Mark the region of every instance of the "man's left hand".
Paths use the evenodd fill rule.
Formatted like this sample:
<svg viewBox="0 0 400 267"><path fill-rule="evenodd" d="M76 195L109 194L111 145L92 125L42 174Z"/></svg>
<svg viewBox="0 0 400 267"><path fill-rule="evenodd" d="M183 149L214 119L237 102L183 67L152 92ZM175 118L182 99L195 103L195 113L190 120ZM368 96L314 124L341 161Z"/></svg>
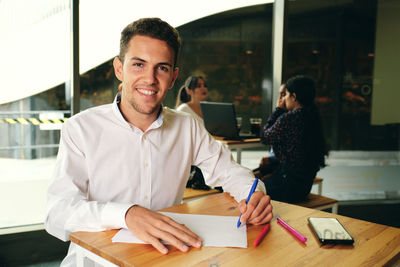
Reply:
<svg viewBox="0 0 400 267"><path fill-rule="evenodd" d="M252 195L248 203L246 204L245 200L240 201L238 207L242 215L240 219L241 223L247 223L255 225L265 224L272 220L273 216L272 211L272 206L270 202L270 197L259 191L255 191Z"/></svg>

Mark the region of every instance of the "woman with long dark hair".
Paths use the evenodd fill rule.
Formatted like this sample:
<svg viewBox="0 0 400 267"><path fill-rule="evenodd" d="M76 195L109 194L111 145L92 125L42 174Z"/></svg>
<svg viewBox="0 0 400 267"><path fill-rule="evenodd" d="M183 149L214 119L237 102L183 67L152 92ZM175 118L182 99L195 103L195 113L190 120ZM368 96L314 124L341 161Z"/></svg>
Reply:
<svg viewBox="0 0 400 267"><path fill-rule="evenodd" d="M268 193L272 199L287 202L298 202L304 200L311 190L312 185L318 171L325 166L325 157L327 154L327 150L323 134L322 123L318 109L315 104L315 85L313 80L305 76L299 75L291 78L281 87L282 91L281 96L278 100L276 108L270 116L262 130L261 141L265 144L271 145L278 163L275 171L269 178L263 179ZM262 173L263 167L260 163L260 169Z"/></svg>
<svg viewBox="0 0 400 267"><path fill-rule="evenodd" d="M189 76L186 80L184 84L180 89L178 93L176 104L176 108L178 111L182 111L190 114L197 120L204 125L203 117L201 110L200 102L206 100L208 91L207 86L203 77L201 76Z"/></svg>

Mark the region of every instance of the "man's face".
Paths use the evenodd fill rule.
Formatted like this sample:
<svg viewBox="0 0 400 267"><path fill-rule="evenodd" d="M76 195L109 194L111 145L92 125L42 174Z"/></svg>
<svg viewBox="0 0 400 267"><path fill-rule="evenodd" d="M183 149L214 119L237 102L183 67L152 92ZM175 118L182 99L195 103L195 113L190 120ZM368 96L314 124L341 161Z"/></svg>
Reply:
<svg viewBox="0 0 400 267"><path fill-rule="evenodd" d="M174 50L164 41L149 37L140 35L135 35L130 41L123 63L119 58L114 58L114 67L117 78L122 82L122 87L121 110L130 114L130 116L143 115L157 116L162 103L168 91L173 85L178 73L178 69L174 69Z"/></svg>

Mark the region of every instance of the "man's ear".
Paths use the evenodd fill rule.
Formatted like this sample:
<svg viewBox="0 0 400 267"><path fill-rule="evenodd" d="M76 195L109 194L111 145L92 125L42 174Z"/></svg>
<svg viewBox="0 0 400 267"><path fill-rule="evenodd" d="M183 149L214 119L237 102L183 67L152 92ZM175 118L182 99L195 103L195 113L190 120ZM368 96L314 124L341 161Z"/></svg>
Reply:
<svg viewBox="0 0 400 267"><path fill-rule="evenodd" d="M297 101L297 97L296 93L293 93L292 96L293 97L295 101Z"/></svg>
<svg viewBox="0 0 400 267"><path fill-rule="evenodd" d="M119 57L115 57L113 61L114 70L115 74L118 79L118 80L123 81L123 64L120 59Z"/></svg>
<svg viewBox="0 0 400 267"><path fill-rule="evenodd" d="M178 76L179 72L179 68L177 66L174 70L173 75L173 77L170 83L169 89L171 89L173 87L174 83L176 80Z"/></svg>

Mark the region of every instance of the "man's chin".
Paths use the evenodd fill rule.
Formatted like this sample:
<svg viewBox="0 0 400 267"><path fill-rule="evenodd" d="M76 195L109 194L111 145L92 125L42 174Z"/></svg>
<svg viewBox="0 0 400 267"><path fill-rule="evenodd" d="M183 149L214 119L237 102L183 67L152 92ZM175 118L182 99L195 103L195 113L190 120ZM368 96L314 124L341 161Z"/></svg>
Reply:
<svg viewBox="0 0 400 267"><path fill-rule="evenodd" d="M144 115L148 115L157 114L159 111L161 107L161 105L153 107L134 107L134 108L137 112L142 114Z"/></svg>

